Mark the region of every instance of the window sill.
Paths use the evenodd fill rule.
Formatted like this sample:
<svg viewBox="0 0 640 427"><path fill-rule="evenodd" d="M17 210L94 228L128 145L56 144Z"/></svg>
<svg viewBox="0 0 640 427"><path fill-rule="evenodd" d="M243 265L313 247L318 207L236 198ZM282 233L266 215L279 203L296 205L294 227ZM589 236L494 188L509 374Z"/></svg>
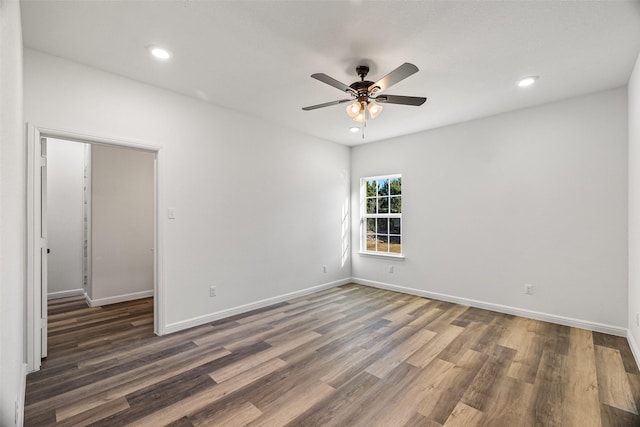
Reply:
<svg viewBox="0 0 640 427"><path fill-rule="evenodd" d="M359 254L360 256L376 258L380 258L393 259L401 261L405 259L404 255L398 254L398 255L386 253L380 253L366 252L360 251Z"/></svg>

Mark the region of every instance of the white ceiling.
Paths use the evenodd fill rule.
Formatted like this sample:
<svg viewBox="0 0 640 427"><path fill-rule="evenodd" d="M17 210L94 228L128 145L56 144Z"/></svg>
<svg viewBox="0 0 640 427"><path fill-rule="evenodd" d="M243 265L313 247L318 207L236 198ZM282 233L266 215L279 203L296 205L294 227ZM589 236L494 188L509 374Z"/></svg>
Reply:
<svg viewBox="0 0 640 427"><path fill-rule="evenodd" d="M640 1L267 1L22 1L23 38L26 46L252 115L325 139L348 145L362 144L361 136L347 131L355 123L348 118L342 105L306 112L301 107L346 98L342 92L309 77L313 73L323 72L348 85L357 79L354 68L361 63L372 68L367 79L375 81L406 61L417 65L420 71L385 92L396 95L427 96L427 102L421 107L387 105L379 117L368 122L365 142L375 141L587 93L626 85L640 48ZM145 47L151 44L164 45L174 53L169 63L151 59ZM537 84L529 89L516 88L515 80L530 74L541 75Z"/></svg>

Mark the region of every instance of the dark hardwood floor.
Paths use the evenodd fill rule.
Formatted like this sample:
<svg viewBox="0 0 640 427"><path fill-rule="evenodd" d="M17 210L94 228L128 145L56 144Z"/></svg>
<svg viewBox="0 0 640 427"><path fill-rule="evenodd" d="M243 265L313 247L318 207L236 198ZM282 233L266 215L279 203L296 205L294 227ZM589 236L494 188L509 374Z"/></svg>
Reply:
<svg viewBox="0 0 640 427"><path fill-rule="evenodd" d="M81 298L54 299L49 306L49 354L40 371L27 375L25 426L202 426L262 425L267 426L508 426L640 426L640 374L625 339L588 331L357 285L346 285L163 337L152 334L152 300L148 299L89 309Z"/></svg>

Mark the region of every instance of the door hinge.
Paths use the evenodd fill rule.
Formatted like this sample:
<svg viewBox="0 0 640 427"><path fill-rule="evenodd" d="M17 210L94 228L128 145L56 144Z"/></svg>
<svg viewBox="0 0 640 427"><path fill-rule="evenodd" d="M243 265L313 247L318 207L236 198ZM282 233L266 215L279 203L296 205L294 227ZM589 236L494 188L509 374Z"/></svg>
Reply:
<svg viewBox="0 0 640 427"><path fill-rule="evenodd" d="M42 329L46 328L47 324L47 318L42 318L40 319L41 321L41 329Z"/></svg>
<svg viewBox="0 0 640 427"><path fill-rule="evenodd" d="M47 158L45 156L41 156L40 159L40 166L43 167L47 166Z"/></svg>
<svg viewBox="0 0 640 427"><path fill-rule="evenodd" d="M43 248L47 247L47 239L45 238L41 238L40 241L40 247Z"/></svg>

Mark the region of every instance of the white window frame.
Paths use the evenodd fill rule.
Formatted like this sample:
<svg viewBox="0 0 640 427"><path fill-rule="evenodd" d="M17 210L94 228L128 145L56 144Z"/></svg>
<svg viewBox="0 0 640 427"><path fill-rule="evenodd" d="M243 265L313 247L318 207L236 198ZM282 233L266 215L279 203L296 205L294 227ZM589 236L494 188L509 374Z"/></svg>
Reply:
<svg viewBox="0 0 640 427"><path fill-rule="evenodd" d="M360 255L367 256L400 259L404 259L404 239L402 219L402 213L370 214L367 213L367 182L374 180L402 178L402 174L391 174L387 175L364 177L360 179ZM367 218L400 218L400 233L401 253L389 252L383 252L367 250ZM401 197L404 197L401 192Z"/></svg>

